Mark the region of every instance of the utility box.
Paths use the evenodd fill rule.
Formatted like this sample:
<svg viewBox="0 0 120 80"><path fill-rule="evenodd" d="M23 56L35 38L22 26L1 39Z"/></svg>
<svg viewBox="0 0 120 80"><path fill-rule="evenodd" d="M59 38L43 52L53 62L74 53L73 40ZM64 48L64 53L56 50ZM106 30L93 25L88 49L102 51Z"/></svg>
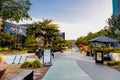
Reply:
<svg viewBox="0 0 120 80"><path fill-rule="evenodd" d="M104 55L103 51L96 51L95 54L95 61L96 63L100 63L103 64L104 62Z"/></svg>

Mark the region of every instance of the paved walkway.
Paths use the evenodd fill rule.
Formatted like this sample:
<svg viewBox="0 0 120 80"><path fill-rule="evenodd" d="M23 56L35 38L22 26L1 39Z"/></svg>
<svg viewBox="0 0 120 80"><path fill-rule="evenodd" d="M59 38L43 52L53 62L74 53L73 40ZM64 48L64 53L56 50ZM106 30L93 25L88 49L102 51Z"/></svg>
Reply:
<svg viewBox="0 0 120 80"><path fill-rule="evenodd" d="M53 65L45 76L42 80L92 80L81 68L77 65L75 60L55 60L53 64Z"/></svg>
<svg viewBox="0 0 120 80"><path fill-rule="evenodd" d="M42 80L120 80L120 72L117 71L103 65L97 64L96 65L92 57L88 57L79 53L75 51L71 51L73 50L69 51L66 51L60 55L59 56L55 56L57 57L53 60L53 66L51 66L51 67Z"/></svg>

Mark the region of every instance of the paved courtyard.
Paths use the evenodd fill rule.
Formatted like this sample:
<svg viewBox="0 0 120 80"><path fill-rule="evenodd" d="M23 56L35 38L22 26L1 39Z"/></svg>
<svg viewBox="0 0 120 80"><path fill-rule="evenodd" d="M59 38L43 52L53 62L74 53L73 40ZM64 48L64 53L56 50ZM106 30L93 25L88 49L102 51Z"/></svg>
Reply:
<svg viewBox="0 0 120 80"><path fill-rule="evenodd" d="M82 54L81 55L78 51L77 53L76 50L70 50L68 51L64 51L66 52L59 54L61 55L56 56L54 60L53 58L53 64L49 70L43 78L42 80L120 80L120 72L119 72L108 67L104 65L100 64L96 64L93 59L92 57L86 56Z"/></svg>

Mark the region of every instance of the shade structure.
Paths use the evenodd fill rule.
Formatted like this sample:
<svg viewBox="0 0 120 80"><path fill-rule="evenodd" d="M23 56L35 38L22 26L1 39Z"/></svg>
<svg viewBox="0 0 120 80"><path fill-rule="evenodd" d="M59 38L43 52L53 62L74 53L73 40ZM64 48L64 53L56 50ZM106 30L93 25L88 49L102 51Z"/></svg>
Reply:
<svg viewBox="0 0 120 80"><path fill-rule="evenodd" d="M111 38L110 38L106 36L102 35L103 36L99 36L95 38L88 40L91 42L100 42L107 43L111 43L118 42L118 40Z"/></svg>

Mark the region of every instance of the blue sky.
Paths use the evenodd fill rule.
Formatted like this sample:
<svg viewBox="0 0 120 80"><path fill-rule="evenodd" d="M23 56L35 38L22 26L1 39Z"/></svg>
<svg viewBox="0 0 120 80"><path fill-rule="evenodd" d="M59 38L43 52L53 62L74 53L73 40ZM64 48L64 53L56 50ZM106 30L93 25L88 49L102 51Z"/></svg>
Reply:
<svg viewBox="0 0 120 80"><path fill-rule="evenodd" d="M77 39L78 37L87 35L90 32L95 32L99 31L99 30L104 28L107 24L106 20L111 16L112 12L112 0L30 0L32 4L31 8L29 12L30 16L34 18L33 20L42 20L43 18L48 19L52 19L53 21L53 23L58 24L60 26L59 28L61 31L66 33L66 39Z"/></svg>

